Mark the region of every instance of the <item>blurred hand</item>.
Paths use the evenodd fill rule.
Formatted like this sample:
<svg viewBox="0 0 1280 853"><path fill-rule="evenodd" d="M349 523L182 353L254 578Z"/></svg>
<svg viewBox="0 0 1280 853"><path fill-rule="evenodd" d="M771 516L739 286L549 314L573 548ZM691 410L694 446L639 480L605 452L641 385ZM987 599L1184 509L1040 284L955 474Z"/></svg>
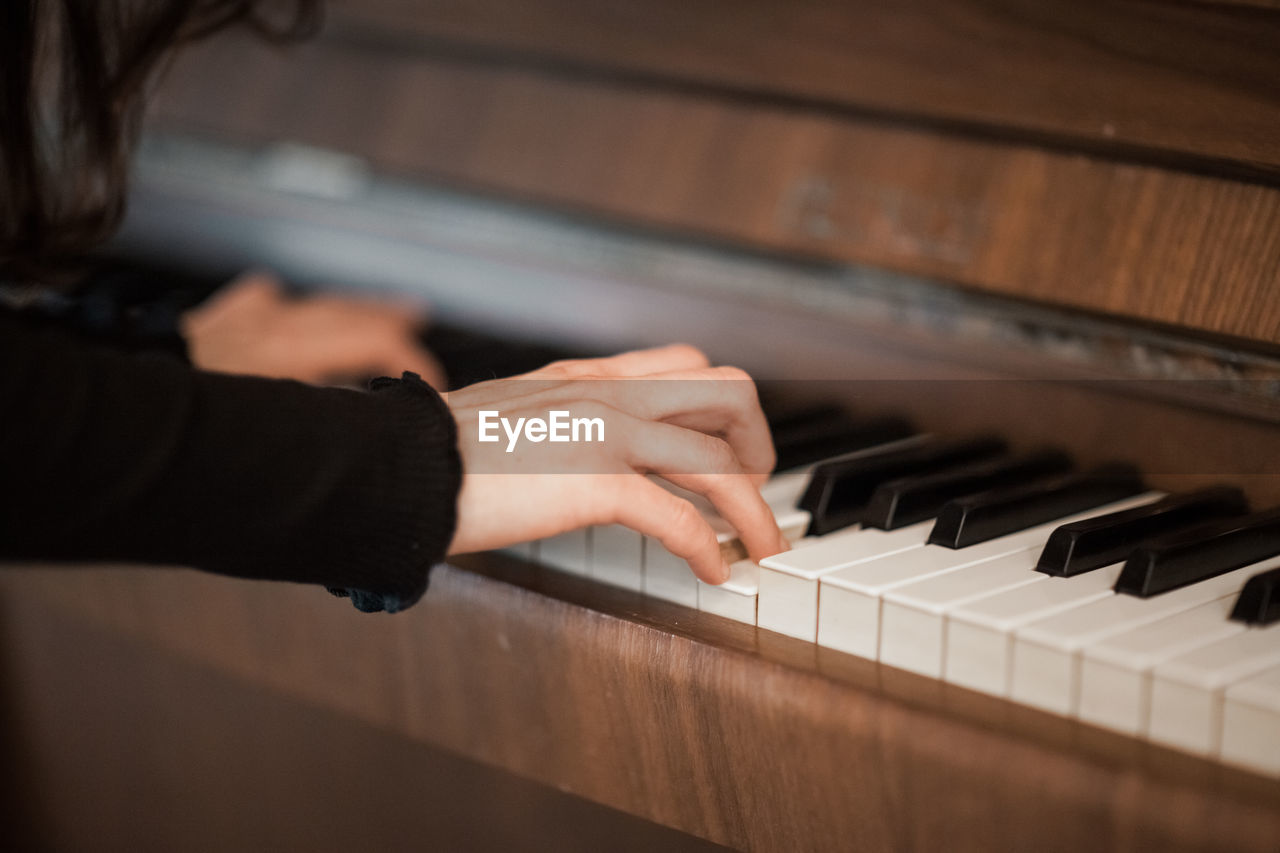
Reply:
<svg viewBox="0 0 1280 853"><path fill-rule="evenodd" d="M445 376L437 360L418 343L416 332L424 319L419 311L387 303L325 295L297 298L287 297L277 279L267 273L255 272L241 276L201 305L183 315L182 328L194 366L211 371L293 379L314 383L346 381L376 375L398 376L404 370L413 371L438 390L445 387Z"/></svg>
<svg viewBox="0 0 1280 853"><path fill-rule="evenodd" d="M694 504L655 483L651 474L706 498L737 531L750 556L757 560L789 548L758 489L775 463L774 449L752 380L736 367L710 367L707 358L693 347L678 345L598 359L556 362L524 376L475 384L445 396L457 422L464 475L451 554L501 547L592 525L618 523L659 540L670 552L687 560L697 577L709 583L722 583L729 575L713 530ZM606 423L606 441L597 443L527 443L508 454L504 443L479 443L479 410L495 410L513 422L519 417L547 417L549 409L566 410L574 417L599 417Z"/></svg>

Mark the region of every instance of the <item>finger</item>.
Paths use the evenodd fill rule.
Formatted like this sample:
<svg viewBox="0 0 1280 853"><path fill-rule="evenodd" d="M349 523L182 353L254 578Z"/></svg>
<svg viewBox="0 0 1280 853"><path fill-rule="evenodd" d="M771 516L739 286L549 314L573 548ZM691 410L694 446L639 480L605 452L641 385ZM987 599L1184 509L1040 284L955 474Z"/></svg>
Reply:
<svg viewBox="0 0 1280 853"><path fill-rule="evenodd" d="M265 301L275 302L282 299L283 287L279 279L271 272L260 270L250 270L239 275L214 295L213 300L232 304Z"/></svg>
<svg viewBox="0 0 1280 853"><path fill-rule="evenodd" d="M568 404L575 394L584 398L597 397L615 408L645 420L663 421L725 439L733 449L740 465L758 485L766 481L776 462L776 456L767 422L759 403L755 384L745 372L732 366L670 372L657 375L653 381L579 381L548 391L548 398Z"/></svg>
<svg viewBox="0 0 1280 853"><path fill-rule="evenodd" d="M413 331L423 326L429 316L425 305L403 298L394 298L377 295L361 297L333 294L311 296L308 301L326 311L331 311L340 316L373 324L384 324L393 328Z"/></svg>
<svg viewBox="0 0 1280 853"><path fill-rule="evenodd" d="M537 370L513 377L477 383L454 393L459 405L474 406L485 405L500 400L514 404L532 404L536 402L534 395L560 387L572 381L593 378L609 379L634 378L657 372L692 369L708 366L707 357L694 347L677 344L659 348L629 352L605 358L565 360L553 362Z"/></svg>
<svg viewBox="0 0 1280 853"><path fill-rule="evenodd" d="M687 562L695 575L706 583L719 584L728 579L729 567L721 556L714 531L693 505L640 476L626 478L614 493L615 499L611 520L655 539L671 553Z"/></svg>
<svg viewBox="0 0 1280 853"><path fill-rule="evenodd" d="M471 408L500 400L507 409L515 407L549 409L559 407L578 413L589 401L597 401L638 418L665 421L690 429L725 438L733 448L741 466L757 484L765 483L776 459L771 437L753 382L745 372L731 366L659 373L652 382L647 379L609 380L589 379L558 382L547 380L523 380L493 383L485 387L470 387L458 401Z"/></svg>
<svg viewBox="0 0 1280 853"><path fill-rule="evenodd" d="M773 514L756 485L742 470L732 449L725 441L702 433L663 423L635 421L624 430L629 464L637 470L655 474L710 501L717 511L738 533L750 556L756 561L788 549L789 545L778 526Z"/></svg>
<svg viewBox="0 0 1280 853"><path fill-rule="evenodd" d="M282 298L279 282L272 274L259 271L252 271L243 274L222 287L198 306L183 314L183 334L189 337L201 335L208 329L226 324L244 325L247 321L258 325L266 318L273 315Z"/></svg>
<svg viewBox="0 0 1280 853"><path fill-rule="evenodd" d="M528 378L562 379L592 377L611 378L633 377L709 366L710 362L700 350L688 344L673 344L667 346L627 352L603 358L566 360L556 361L524 376Z"/></svg>
<svg viewBox="0 0 1280 853"><path fill-rule="evenodd" d="M293 317L302 321L282 326L280 342L283 346L277 367L285 375L305 381L328 382L339 380L344 384L373 375L399 377L404 370L416 373L426 382L441 391L445 386L445 374L438 361L404 330L390 327L385 322L376 324L353 322L335 324L327 321L332 318L314 311L317 305L293 309ZM309 322L319 317L323 322Z"/></svg>

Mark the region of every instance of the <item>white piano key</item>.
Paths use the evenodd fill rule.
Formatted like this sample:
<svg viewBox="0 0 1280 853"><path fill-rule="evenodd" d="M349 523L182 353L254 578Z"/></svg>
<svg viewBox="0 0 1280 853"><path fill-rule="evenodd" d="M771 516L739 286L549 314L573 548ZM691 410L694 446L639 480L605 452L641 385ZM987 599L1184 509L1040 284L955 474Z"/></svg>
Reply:
<svg viewBox="0 0 1280 853"><path fill-rule="evenodd" d="M645 536L619 524L593 527L590 539L591 552L590 563L592 577L600 582L636 591L643 591L643 553Z"/></svg>
<svg viewBox="0 0 1280 853"><path fill-rule="evenodd" d="M1081 650L1114 635L1142 626L1237 592L1261 563L1149 598L1126 595L1113 595L1024 626L1015 632L1011 697L1016 701L1065 715L1075 715L1078 705Z"/></svg>
<svg viewBox="0 0 1280 853"><path fill-rule="evenodd" d="M650 537L645 537L644 549L643 592L647 595L693 608L697 608L698 594L698 582L686 561L672 554L658 541Z"/></svg>
<svg viewBox="0 0 1280 853"><path fill-rule="evenodd" d="M805 491L812 469L806 468L776 474L769 478L760 490L763 498L770 506L780 508L793 508Z"/></svg>
<svg viewBox="0 0 1280 853"><path fill-rule="evenodd" d="M773 512L775 520L787 539L799 539L807 529L810 517L807 511L797 509L796 505L806 488L809 475L808 469L780 473L771 477L760 487L761 496ZM692 503L712 527L721 543L737 538L738 534L727 521L720 516L711 502L699 494L683 489L663 480L655 480L664 488Z"/></svg>
<svg viewBox="0 0 1280 853"><path fill-rule="evenodd" d="M784 538L793 543L804 537L810 522L810 515L808 511L792 508L775 508L774 514L778 527Z"/></svg>
<svg viewBox="0 0 1280 853"><path fill-rule="evenodd" d="M1270 775L1280 775L1280 665L1226 687L1224 699L1223 718L1223 731L1220 755L1225 762Z"/></svg>
<svg viewBox="0 0 1280 853"><path fill-rule="evenodd" d="M761 561L762 569L783 573L803 579L815 580L826 573L869 560L923 546L934 523L929 521L891 531L859 528L851 528L812 538L803 543L796 543L793 549Z"/></svg>
<svg viewBox="0 0 1280 853"><path fill-rule="evenodd" d="M539 540L539 562L550 567L571 573L586 576L590 576L590 529L580 529Z"/></svg>
<svg viewBox="0 0 1280 853"><path fill-rule="evenodd" d="M800 581L787 577L772 577L767 585L770 591L757 597L756 620L763 627L811 641L816 639L817 588L816 576L805 578L807 563L828 563L830 558L820 555L801 556L793 564L792 555L799 555L824 542L839 539L836 548L844 554L844 559L858 559L858 553L870 556L924 543L930 525L917 525L922 531L908 534L902 530L890 532L852 528L822 537L804 537L810 521L809 512L794 508L807 486L813 466L781 473L771 478L760 491L773 511L782 533L793 545L792 550L764 561L758 567L772 565L774 571L790 575L793 569L800 571ZM928 436L919 435L843 455L839 459L878 453L925 441ZM760 621L761 601L767 601L765 621ZM847 537L855 533L865 534L853 543ZM725 542L724 527L716 529L720 540Z"/></svg>
<svg viewBox="0 0 1280 853"><path fill-rule="evenodd" d="M1228 686L1280 664L1280 625L1247 630L1157 665L1152 672L1151 707L1148 735L1151 740L1200 754L1213 755L1218 752L1221 740L1224 691ZM1280 564L1279 559L1270 566Z"/></svg>
<svg viewBox="0 0 1280 853"><path fill-rule="evenodd" d="M755 625L758 593L759 566L751 560L741 560L731 564L730 579L721 585L697 583L698 609L749 624Z"/></svg>
<svg viewBox="0 0 1280 853"><path fill-rule="evenodd" d="M810 516L807 511L782 508L774 508L774 519L784 537L794 545L803 537L809 525ZM717 515L711 514L706 517L717 537L717 541L722 545L740 538L738 532L731 527L727 521Z"/></svg>
<svg viewBox="0 0 1280 853"><path fill-rule="evenodd" d="M819 622L817 641L819 645L853 655L874 659L878 643L879 619L879 600L838 586L819 584L819 608L821 615Z"/></svg>
<svg viewBox="0 0 1280 853"><path fill-rule="evenodd" d="M882 597L891 591L925 579L1033 548L1042 548L1048 537L1059 525L1140 505L1160 498L1155 492L1142 495L1065 517L1012 534L960 549L929 545L881 559L863 561L822 575L824 610L820 615L820 622L831 616L830 627L819 626L819 644L865 657L878 658ZM836 625L849 627L854 613L844 611L849 608L856 612L859 623L855 637L843 633ZM826 595L826 589L839 588L848 594Z"/></svg>
<svg viewBox="0 0 1280 853"><path fill-rule="evenodd" d="M894 588L941 573L1006 555L1010 546L1016 552L1027 548L1025 541L1011 545L999 539L958 550L935 546L928 546L843 568L822 577L818 644L875 660L878 655L882 595ZM855 633L847 633L852 626Z"/></svg>
<svg viewBox="0 0 1280 853"><path fill-rule="evenodd" d="M1137 736L1145 735L1149 716L1151 671L1159 663L1215 641L1245 631L1244 624L1229 619L1235 596L1229 595L1178 614L1111 637L1083 649L1078 714L1082 720L1120 732Z"/></svg>
<svg viewBox="0 0 1280 853"><path fill-rule="evenodd" d="M643 557L639 578L639 588L647 595L691 607L698 607L700 585L685 561L671 554L656 539L641 536ZM794 508L807 483L808 469L785 473L772 477L761 486L761 493L771 508L784 535L793 542L800 539L808 525L809 513ZM667 481L655 479L663 487L694 504L716 533L718 541L723 544L738 538L738 534L715 510L711 503L701 496L675 486ZM746 605L727 599L722 602L726 610L742 615L746 613ZM753 602L751 621L755 619Z"/></svg>
<svg viewBox="0 0 1280 853"><path fill-rule="evenodd" d="M1042 583L1019 588L960 606L949 614L946 627L946 662L944 677L949 682L998 696L1007 696L1010 688L1014 632L1021 626L1096 600L1111 596L1123 564L1117 563L1085 574L1069 578L1049 577Z"/></svg>
<svg viewBox="0 0 1280 853"><path fill-rule="evenodd" d="M1042 548L1036 547L921 580L889 591L883 597L880 622L879 660L889 665L941 679L944 662L945 620L949 611L966 603L1007 590L1046 580L1047 576L1034 570Z"/></svg>
<svg viewBox="0 0 1280 853"><path fill-rule="evenodd" d="M925 522L893 531L865 530L843 531L801 542L792 550L761 560L759 600L757 610L758 626L814 643L818 638L818 583L821 576L842 567L923 547L933 523Z"/></svg>

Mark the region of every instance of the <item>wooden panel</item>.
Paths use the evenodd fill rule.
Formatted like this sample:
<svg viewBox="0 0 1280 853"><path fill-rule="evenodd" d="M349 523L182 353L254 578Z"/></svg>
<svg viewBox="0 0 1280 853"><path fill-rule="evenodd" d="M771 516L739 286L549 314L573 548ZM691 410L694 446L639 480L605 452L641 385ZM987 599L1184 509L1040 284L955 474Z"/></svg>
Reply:
<svg viewBox="0 0 1280 853"><path fill-rule="evenodd" d="M415 0L345 0L334 7L334 32L359 25L366 35L390 35L399 44L457 42L525 56L559 59L580 68L622 71L684 84L706 84L744 93L769 95L1018 132L1120 151L1138 148L1260 165L1273 172L1280 163L1280 16L1275 11L1127 0L1015 0L993 4L984 0L915 0L903 3L743 0L637 3L626 0L470 0L444 3Z"/></svg>
<svg viewBox="0 0 1280 853"><path fill-rule="evenodd" d="M254 141L289 139L365 155L385 170L631 222L815 258L863 263L934 277L991 292L1269 342L1280 341L1280 300L1273 296L1280 264L1280 189L1007 144L773 108L755 108L711 98L581 81L505 69L401 57L321 43L285 55L230 39L195 51L171 73L156 119L158 124Z"/></svg>
<svg viewBox="0 0 1280 853"><path fill-rule="evenodd" d="M1271 850L1280 828L1280 787L1259 779L840 655L817 654L816 647L583 582L490 561L492 577L444 567L434 570L431 590L418 608L396 617L366 617L315 589L253 583L167 570L5 571L0 580L10 625L40 626L46 615L125 634L227 675L706 838L748 850L846 849L887 850ZM31 627L11 638L11 649L37 642L41 631Z"/></svg>
<svg viewBox="0 0 1280 853"><path fill-rule="evenodd" d="M0 803L6 849L28 853L46 850L212 853L295 850L319 853L428 850L489 853L542 849L576 853L601 851L712 853L721 847L432 748L396 732L276 692L115 631L90 624L73 611L9 607L1 621L0 665L7 725L0 732L0 746L12 744L0 766L0 781L12 785Z"/></svg>

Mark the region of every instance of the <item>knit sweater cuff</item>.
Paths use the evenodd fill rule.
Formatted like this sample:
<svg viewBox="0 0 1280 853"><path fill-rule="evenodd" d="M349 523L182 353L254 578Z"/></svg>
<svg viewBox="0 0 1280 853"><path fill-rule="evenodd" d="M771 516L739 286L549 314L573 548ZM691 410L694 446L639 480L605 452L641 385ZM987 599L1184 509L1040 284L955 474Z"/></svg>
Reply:
<svg viewBox="0 0 1280 853"><path fill-rule="evenodd" d="M373 498L384 507L385 526L369 544L363 564L351 566L353 576L369 578L369 582L327 589L336 595L350 598L357 609L366 612L398 612L416 603L427 589L429 569L443 560L456 526L456 501L461 485L462 467L457 445L457 430L452 414L442 397L415 373L405 371L400 379L377 378L369 388L388 421L392 441L398 449L390 461L401 475L394 479L403 484L404 494L380 495Z"/></svg>

